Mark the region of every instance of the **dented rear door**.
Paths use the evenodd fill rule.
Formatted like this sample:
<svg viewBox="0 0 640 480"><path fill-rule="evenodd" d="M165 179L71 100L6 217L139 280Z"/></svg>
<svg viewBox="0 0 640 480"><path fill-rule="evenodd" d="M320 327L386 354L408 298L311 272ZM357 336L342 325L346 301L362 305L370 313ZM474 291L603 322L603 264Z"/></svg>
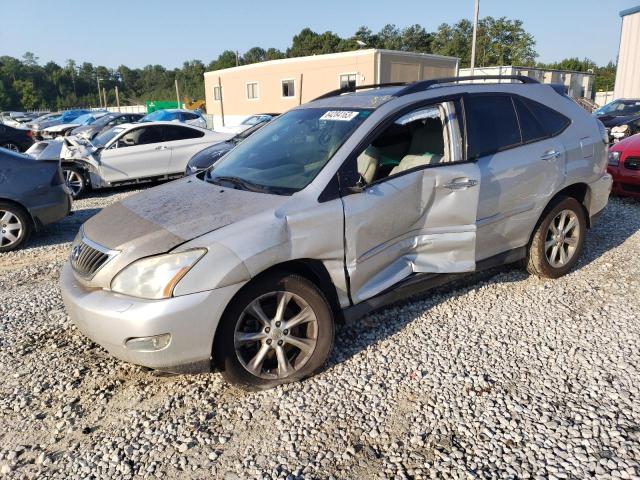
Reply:
<svg viewBox="0 0 640 480"><path fill-rule="evenodd" d="M361 192L342 197L345 214L345 261L350 283L351 298L355 304L375 296L415 273L451 273L475 270L476 220L480 175L477 164L472 162L435 165L415 171L411 171L371 185Z"/></svg>

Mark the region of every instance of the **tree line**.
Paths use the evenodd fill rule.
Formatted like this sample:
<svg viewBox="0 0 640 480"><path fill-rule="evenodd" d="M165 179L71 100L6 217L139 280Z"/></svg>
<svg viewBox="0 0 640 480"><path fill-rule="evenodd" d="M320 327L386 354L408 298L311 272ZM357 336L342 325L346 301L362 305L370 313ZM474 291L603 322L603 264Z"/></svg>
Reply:
<svg viewBox="0 0 640 480"><path fill-rule="evenodd" d="M63 109L78 106L98 106L100 102L98 95L98 79L107 92L107 100L110 105L115 105L115 85L119 88L121 105L140 104L147 100L171 100L175 98L174 81L178 80L181 94L194 99L204 99L203 72L276 59L349 51L361 48L376 48L438 54L459 57L463 68L469 66L471 53L472 23L465 19L451 25L444 23L432 32L417 24L401 28L390 24L375 32L363 25L351 36L345 39L330 31L318 33L306 27L292 38L291 45L284 51L274 48L254 47L241 54L231 50L225 51L207 65L200 60L185 61L180 68L168 69L160 65L148 65L142 68L96 66L89 62L78 63L70 58L63 66L51 61L42 65L33 53L28 52L20 59L8 56L0 56L0 109ZM600 67L588 59L571 58L552 64L536 63L535 37L524 29L522 21L505 18L485 17L478 22L476 66L512 65L533 66L584 71L593 70L596 75L595 90L611 90L615 76L615 67L613 63Z"/></svg>

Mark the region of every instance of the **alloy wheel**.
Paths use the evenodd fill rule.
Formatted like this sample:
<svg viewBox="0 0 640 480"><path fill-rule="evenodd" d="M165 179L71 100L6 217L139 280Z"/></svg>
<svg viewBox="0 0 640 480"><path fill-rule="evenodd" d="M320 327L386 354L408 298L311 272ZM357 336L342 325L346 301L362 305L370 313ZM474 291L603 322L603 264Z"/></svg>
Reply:
<svg viewBox="0 0 640 480"><path fill-rule="evenodd" d="M6 143L8 144L4 144L3 147L9 150L20 153L20 151L19 147L15 144L11 143Z"/></svg>
<svg viewBox="0 0 640 480"><path fill-rule="evenodd" d="M236 325L234 336L234 346L237 357L244 368L253 375L267 379L281 379L291 376L303 368L314 352L318 339L318 321L312 307L301 297L288 291L278 291L265 294L252 301L243 311Z"/></svg>
<svg viewBox="0 0 640 480"><path fill-rule="evenodd" d="M83 180L80 174L73 170L64 170L65 183L72 193L74 197L79 194L83 187Z"/></svg>
<svg viewBox="0 0 640 480"><path fill-rule="evenodd" d="M573 257L579 242L580 234L580 225L576 213L571 210L566 209L561 211L551 222L547 231L544 248L547 260L552 267L556 268L560 268L566 265Z"/></svg>
<svg viewBox="0 0 640 480"><path fill-rule="evenodd" d="M23 232L23 225L20 219L13 212L6 210L0 210L0 247L7 247L17 243Z"/></svg>

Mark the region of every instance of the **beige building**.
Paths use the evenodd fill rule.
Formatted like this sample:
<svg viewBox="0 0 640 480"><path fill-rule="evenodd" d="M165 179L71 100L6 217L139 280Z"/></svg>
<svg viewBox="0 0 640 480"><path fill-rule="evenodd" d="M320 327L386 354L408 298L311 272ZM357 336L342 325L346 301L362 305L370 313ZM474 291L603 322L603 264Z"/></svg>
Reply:
<svg viewBox="0 0 640 480"><path fill-rule="evenodd" d="M640 98L640 5L620 12L622 19L622 24L616 78L614 93L614 98Z"/></svg>
<svg viewBox="0 0 640 480"><path fill-rule="evenodd" d="M595 77L593 73L567 70L542 69L532 67L514 66L494 66L490 67L476 67L474 70L474 75L518 75L527 76L535 79L541 83L550 84L561 84L565 86L565 91L571 98L585 98L592 99L594 82ZM466 76L470 75L470 69L460 69L460 76Z"/></svg>
<svg viewBox="0 0 640 480"><path fill-rule="evenodd" d="M207 113L214 116L214 127L220 127L223 117L225 125L235 125L250 115L260 113L282 113L297 105L307 102L329 91L343 87L394 82L408 82L425 79L457 75L459 58L435 55L375 49L365 49L357 51L274 60L204 73Z"/></svg>

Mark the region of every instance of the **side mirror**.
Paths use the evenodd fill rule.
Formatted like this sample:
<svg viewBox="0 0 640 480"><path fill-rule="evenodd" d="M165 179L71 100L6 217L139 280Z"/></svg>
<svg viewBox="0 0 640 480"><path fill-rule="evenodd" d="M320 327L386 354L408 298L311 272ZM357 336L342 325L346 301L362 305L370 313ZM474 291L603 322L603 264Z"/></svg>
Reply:
<svg viewBox="0 0 640 480"><path fill-rule="evenodd" d="M351 172L339 173L338 176L339 182L341 186L342 191L347 194L354 194L363 192L367 188L368 184L363 176L359 172L355 171L349 171Z"/></svg>

